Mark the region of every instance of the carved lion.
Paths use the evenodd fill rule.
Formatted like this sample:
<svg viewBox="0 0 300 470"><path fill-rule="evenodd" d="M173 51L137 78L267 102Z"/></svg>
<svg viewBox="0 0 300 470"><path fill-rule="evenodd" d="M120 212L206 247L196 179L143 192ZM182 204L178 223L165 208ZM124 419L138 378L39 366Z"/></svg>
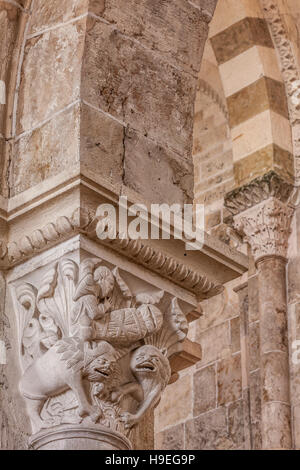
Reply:
<svg viewBox="0 0 300 470"><path fill-rule="evenodd" d="M130 428L137 424L143 417L148 410L157 406L160 400L162 393L170 380L171 372L169 361L165 354L167 352L159 350L157 347L150 345L144 345L136 350L132 355L130 364L131 370L138 383L132 383L128 384L123 387L123 394L131 394L137 400L141 402L140 406L135 414L127 413L122 413L121 420L126 428Z"/></svg>
<svg viewBox="0 0 300 470"><path fill-rule="evenodd" d="M66 338L59 341L53 346L42 356L37 359L25 372L20 382L20 390L24 397L28 411L33 423L33 431L36 432L43 427L43 422L40 416L41 411L46 400L70 389L74 392L79 404L78 413L81 418L87 415L91 417L92 421L97 422L102 413L100 409L93 406L85 390L83 380L86 379L92 384L101 384L101 390L105 389L106 385L114 381L114 376L116 373L117 366L115 349L108 343L104 341L91 346L86 342L83 349L82 344L78 338Z"/></svg>

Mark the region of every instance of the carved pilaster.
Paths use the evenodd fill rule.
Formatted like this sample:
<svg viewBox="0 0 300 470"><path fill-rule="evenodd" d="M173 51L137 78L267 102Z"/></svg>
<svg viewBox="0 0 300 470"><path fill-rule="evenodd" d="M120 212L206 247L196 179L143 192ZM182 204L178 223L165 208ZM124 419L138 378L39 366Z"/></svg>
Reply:
<svg viewBox="0 0 300 470"><path fill-rule="evenodd" d="M260 259L266 256L279 256L283 258L287 258L288 243L291 230L291 224L294 210L274 197L267 200L243 212L235 217L234 222L235 227L239 232L244 234L245 238L252 248L252 252L256 262Z"/></svg>

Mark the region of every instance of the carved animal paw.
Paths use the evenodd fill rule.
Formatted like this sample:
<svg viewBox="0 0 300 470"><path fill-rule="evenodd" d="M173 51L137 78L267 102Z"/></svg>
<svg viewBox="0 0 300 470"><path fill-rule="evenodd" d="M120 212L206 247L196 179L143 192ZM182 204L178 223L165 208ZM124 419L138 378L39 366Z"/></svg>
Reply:
<svg viewBox="0 0 300 470"><path fill-rule="evenodd" d="M136 415L132 415L132 414L126 412L121 415L120 420L124 423L125 427L125 429L129 429L138 424L139 420L139 419Z"/></svg>
<svg viewBox="0 0 300 470"><path fill-rule="evenodd" d="M102 415L102 411L98 408L91 406L81 406L80 408L79 406L78 413L80 417L82 417L89 416L94 423L96 423Z"/></svg>
<svg viewBox="0 0 300 470"><path fill-rule="evenodd" d="M122 392L123 391L115 391L111 393L111 401L114 403L118 403L116 404L120 403L120 402L124 395Z"/></svg>

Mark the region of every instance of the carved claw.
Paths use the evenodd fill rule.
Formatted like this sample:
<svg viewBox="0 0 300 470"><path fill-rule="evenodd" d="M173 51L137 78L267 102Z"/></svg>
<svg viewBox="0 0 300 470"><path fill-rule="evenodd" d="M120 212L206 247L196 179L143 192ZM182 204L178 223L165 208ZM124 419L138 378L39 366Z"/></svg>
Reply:
<svg viewBox="0 0 300 470"><path fill-rule="evenodd" d="M122 421L124 423L125 427L125 429L129 429L138 424L139 420L138 416L137 415L133 415L130 413L126 413L128 412L121 414L120 421Z"/></svg>
<svg viewBox="0 0 300 470"><path fill-rule="evenodd" d="M102 411L98 408L92 406L86 405L88 406L83 406L79 407L78 412L78 413L80 417L90 416L91 420L95 423L97 422L102 415Z"/></svg>

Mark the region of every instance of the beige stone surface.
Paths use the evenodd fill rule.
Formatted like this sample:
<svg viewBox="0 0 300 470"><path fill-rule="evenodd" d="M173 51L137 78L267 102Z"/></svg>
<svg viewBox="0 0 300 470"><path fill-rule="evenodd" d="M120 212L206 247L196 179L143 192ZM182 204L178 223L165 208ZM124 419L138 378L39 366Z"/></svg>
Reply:
<svg viewBox="0 0 300 470"><path fill-rule="evenodd" d="M87 169L96 174L98 174L112 183L121 183L124 171L124 141L125 130L122 125L104 114L83 103L81 107L80 124L80 164L83 170Z"/></svg>
<svg viewBox="0 0 300 470"><path fill-rule="evenodd" d="M276 53L274 49L261 46L253 46L241 54L226 62L220 66L220 72L224 88L225 96L228 97L256 81L263 75L265 75L276 80L281 81L282 79L276 57Z"/></svg>
<svg viewBox="0 0 300 470"><path fill-rule="evenodd" d="M193 170L191 164L188 159L180 158L175 152L132 130L125 130L123 162L123 180L126 186L134 190L148 200L154 203L165 203L169 204L178 203L182 204L191 202L193 198ZM142 170L147 175L147 179L143 181L140 177Z"/></svg>
<svg viewBox="0 0 300 470"><path fill-rule="evenodd" d="M254 371L260 367L260 341L259 322L254 322L249 325L249 343L250 361L249 365L250 369L250 371Z"/></svg>
<svg viewBox="0 0 300 470"><path fill-rule="evenodd" d="M10 181L11 187L11 194L15 195L39 183L52 176L57 175L64 170L66 170L79 163L79 147L80 119L80 108L78 104L71 108L62 112L61 114L30 133L20 138L16 143L14 149L14 158Z"/></svg>
<svg viewBox="0 0 300 470"><path fill-rule="evenodd" d="M0 262L7 280L21 281L36 269L32 286L40 283L39 271L82 243L83 251L128 268L129 277L139 273L140 282L151 282L156 289L163 287L203 314L200 318L194 314L189 338L197 342L197 354L190 359L188 350L170 360L175 372L188 365L189 369L172 376L172 382L163 395L155 416L155 444L153 440L153 409L145 416L130 437L136 448L159 449L300 449L300 392L299 365L294 362L295 341L300 339L299 286L299 216L292 218L294 206L299 207L299 196L292 186L299 181L300 59L299 34L300 9L298 0L219 0L206 43L209 17L214 10L215 0L52 0L8 0L0 2ZM116 201L120 193L127 194L132 202L204 202L206 226L212 238L199 253L185 253L181 245L156 243L154 256L151 247L133 243L128 247L96 243L94 234L85 232L100 201ZM0 304L0 341L5 341L9 366L0 366L0 448L25 449L30 428L18 387L21 372L18 357L21 322L16 321L16 306L5 292L5 281L0 277L0 296L7 304ZM212 281L224 282L242 274L246 268L245 258L228 250L230 246L250 255L249 273L226 287L225 292L196 306L195 293L199 284L202 298L208 274ZM248 247L242 238L241 225L234 230L232 213L224 199L227 193L242 186L235 194L238 209L248 221ZM26 297L23 304L24 322L28 321L30 300ZM243 292L240 303L235 290L239 285ZM263 175L275 174L275 185ZM257 210L271 196L273 203ZM288 258L287 277L285 264L279 255ZM167 261L161 266L165 249L168 253ZM252 181L259 176L262 185ZM227 245L218 245L217 238Z"/></svg>
<svg viewBox="0 0 300 470"><path fill-rule="evenodd" d="M262 408L262 417L263 423L262 428L263 448L274 449L272 450L287 449L285 450L291 449L291 433L290 410L290 406L280 403L269 403Z"/></svg>
<svg viewBox="0 0 300 470"><path fill-rule="evenodd" d="M273 143L290 153L293 153L292 142L292 138L290 125L287 119L274 112L268 110L261 113L232 129L233 149L233 157L234 161L237 161L264 148ZM283 161L287 161L285 157Z"/></svg>
<svg viewBox="0 0 300 470"><path fill-rule="evenodd" d="M193 102L196 86L196 79L179 69L175 68L158 55L119 33L116 29L91 17L88 21L84 61L82 73L85 78L82 83L82 95L83 99L136 129L141 133L173 149L181 154L189 154L192 144Z"/></svg>
<svg viewBox="0 0 300 470"><path fill-rule="evenodd" d="M155 449L160 450L181 450L185 447L184 436L184 424L180 424L169 428L156 434L155 443Z"/></svg>
<svg viewBox="0 0 300 470"><path fill-rule="evenodd" d="M262 394L262 403L279 401L283 403L289 403L290 396L289 395L290 390L289 386L289 382L286 377L287 359L286 354L275 352L268 352L262 358L262 379L263 383Z"/></svg>
<svg viewBox="0 0 300 470"><path fill-rule="evenodd" d="M241 350L241 334L240 327L241 329L240 321L240 317L236 317L230 321L230 325L231 331L230 330L231 338L231 347L232 353L235 353Z"/></svg>
<svg viewBox="0 0 300 470"><path fill-rule="evenodd" d="M240 399L242 393L241 370L241 358L240 353L227 359L224 359L218 363L218 380L218 402L219 406L223 405L227 403L234 402Z"/></svg>
<svg viewBox="0 0 300 470"><path fill-rule="evenodd" d="M7 86L10 75L10 69L14 44L17 36L17 28L20 12L16 6L5 2L1 2L0 7L0 42L1 46L0 51L0 79L5 85L5 104L7 101ZM0 134L4 136L5 134L5 129L4 125L5 121L5 108L0 104ZM2 99L0 103L4 103Z"/></svg>
<svg viewBox="0 0 300 470"><path fill-rule="evenodd" d="M168 386L165 393L162 398L160 403L155 412L155 430L162 430L178 424L178 423L182 422L191 417L192 413L192 395L193 391L192 382L192 378L190 375L186 375L181 378L175 383Z"/></svg>
<svg viewBox="0 0 300 470"><path fill-rule="evenodd" d="M203 366L219 359L226 357L230 354L230 326L228 322L208 329L203 332L199 333L197 331L195 340L200 342L202 349L202 359L199 363L199 367Z"/></svg>
<svg viewBox="0 0 300 470"><path fill-rule="evenodd" d="M186 447L187 450L224 450L230 448L231 442L228 435L226 417L226 411L224 407L222 407L187 422L185 431Z"/></svg>
<svg viewBox="0 0 300 470"><path fill-rule="evenodd" d="M25 47L20 86L18 113L17 119L18 123L17 130L18 134L28 131L78 99L80 95L80 74L84 42L85 20L81 20L50 31L28 40Z"/></svg>
<svg viewBox="0 0 300 470"><path fill-rule="evenodd" d="M194 399L193 415L196 416L211 410L216 407L217 394L216 379L216 367L217 366L213 365L202 369L196 372L193 377L193 401Z"/></svg>
<svg viewBox="0 0 300 470"><path fill-rule="evenodd" d="M255 17L262 18L262 13L260 5L259 0L242 0L238 2L234 0L219 0L217 6L214 18L210 27L210 36L213 36L222 31L223 31L235 23L246 17ZM223 13L230 11L230 15Z"/></svg>
<svg viewBox="0 0 300 470"><path fill-rule="evenodd" d="M172 2L163 2L156 0L149 2L145 0L132 0L122 1L122 9L118 0L106 0L105 2L96 0L90 1L90 11L100 17L117 27L120 32L134 39L149 49L155 50L164 56L170 61L185 67L190 71L195 72L199 71L201 58L199 51L203 48L203 42L202 38L207 34L207 26L199 9L195 8L192 3L175 0ZM211 11L215 1L211 1ZM189 37L189 44L185 41Z"/></svg>
<svg viewBox="0 0 300 470"><path fill-rule="evenodd" d="M36 34L41 31L75 19L88 11L89 0L73 0L69 1L61 0L55 0L50 2L46 0L36 0L34 6L30 23L30 27L28 33L30 35Z"/></svg>

